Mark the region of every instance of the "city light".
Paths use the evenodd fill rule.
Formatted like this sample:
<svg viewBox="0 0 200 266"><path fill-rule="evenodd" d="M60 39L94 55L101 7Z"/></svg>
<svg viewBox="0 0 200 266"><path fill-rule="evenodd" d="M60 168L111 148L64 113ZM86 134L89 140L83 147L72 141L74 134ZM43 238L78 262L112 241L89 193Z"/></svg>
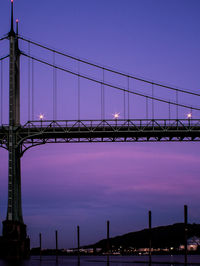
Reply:
<svg viewBox="0 0 200 266"><path fill-rule="evenodd" d="M192 118L192 114L190 113L188 113L187 116L188 119L191 119Z"/></svg>
<svg viewBox="0 0 200 266"><path fill-rule="evenodd" d="M120 114L121 113L114 113L113 116L114 119L118 119Z"/></svg>

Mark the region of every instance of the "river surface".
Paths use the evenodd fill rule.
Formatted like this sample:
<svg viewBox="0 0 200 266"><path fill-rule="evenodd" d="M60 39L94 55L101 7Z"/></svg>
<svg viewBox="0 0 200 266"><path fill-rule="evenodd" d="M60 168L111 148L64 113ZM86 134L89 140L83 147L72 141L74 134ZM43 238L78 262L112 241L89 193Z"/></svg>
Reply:
<svg viewBox="0 0 200 266"><path fill-rule="evenodd" d="M55 256L41 256L41 260L39 256L32 256L30 259L22 262L7 262L0 259L0 266L66 266L121 266L140 265L142 266L149 265L147 256L110 256L109 258L105 256L82 256L79 261L78 258L74 256L59 256L57 260ZM156 266L160 265L167 266L184 265L184 256L171 256L165 255L167 256L152 256L152 262L151 266ZM200 255L194 255L192 256L188 256L188 262L187 266L198 265L200 266Z"/></svg>

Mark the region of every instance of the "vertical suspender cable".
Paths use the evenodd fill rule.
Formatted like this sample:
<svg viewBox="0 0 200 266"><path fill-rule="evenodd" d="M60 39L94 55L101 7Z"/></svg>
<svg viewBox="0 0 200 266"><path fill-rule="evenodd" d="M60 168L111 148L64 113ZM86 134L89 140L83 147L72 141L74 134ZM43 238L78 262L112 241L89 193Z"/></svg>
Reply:
<svg viewBox="0 0 200 266"><path fill-rule="evenodd" d="M103 85L101 82L101 120L103 120Z"/></svg>
<svg viewBox="0 0 200 266"><path fill-rule="evenodd" d="M154 99L152 99L152 118L154 121ZM154 85L152 82L152 98L154 98Z"/></svg>
<svg viewBox="0 0 200 266"><path fill-rule="evenodd" d="M146 97L146 118L148 121L148 97Z"/></svg>
<svg viewBox="0 0 200 266"><path fill-rule="evenodd" d="M103 120L103 79L102 77L101 90L101 120Z"/></svg>
<svg viewBox="0 0 200 266"><path fill-rule="evenodd" d="M55 120L55 67L54 69L55 61L55 54L53 51L53 120Z"/></svg>
<svg viewBox="0 0 200 266"><path fill-rule="evenodd" d="M32 58L32 122L34 119L34 61Z"/></svg>
<svg viewBox="0 0 200 266"><path fill-rule="evenodd" d="M130 99L129 86L129 76L127 77L128 79L128 121L130 118Z"/></svg>
<svg viewBox="0 0 200 266"><path fill-rule="evenodd" d="M176 117L178 121L178 90L176 90L176 105L177 103L176 108Z"/></svg>
<svg viewBox="0 0 200 266"><path fill-rule="evenodd" d="M55 121L57 118L57 70L55 67Z"/></svg>
<svg viewBox="0 0 200 266"><path fill-rule="evenodd" d="M171 118L171 105L169 100L169 107L168 105L169 109L168 107L169 115L169 121Z"/></svg>
<svg viewBox="0 0 200 266"><path fill-rule="evenodd" d="M80 63L78 60L77 64L78 62L78 120L80 120L80 74L79 76L80 72Z"/></svg>
<svg viewBox="0 0 200 266"><path fill-rule="evenodd" d="M133 109L134 107L134 93L133 95ZM132 119L134 114L133 110L132 109ZM133 84L133 90L134 88L134 82Z"/></svg>
<svg viewBox="0 0 200 266"><path fill-rule="evenodd" d="M104 85L103 83L102 86L102 113L103 117L102 115L103 120L105 120L105 90ZM105 80L104 73L104 68L102 69L103 71L103 82L104 84L104 78Z"/></svg>
<svg viewBox="0 0 200 266"><path fill-rule="evenodd" d="M30 84L31 80L30 75L30 58L28 58L28 121L30 121L30 100L31 94L30 89L31 91ZM28 42L28 54L30 57L30 42Z"/></svg>
<svg viewBox="0 0 200 266"><path fill-rule="evenodd" d="M124 97L123 98L124 112L124 121L126 118L126 106L125 108L126 104L126 98L125 100L126 95L125 90L123 95Z"/></svg>
<svg viewBox="0 0 200 266"><path fill-rule="evenodd" d="M1 62L1 126L3 123L3 59Z"/></svg>
<svg viewBox="0 0 200 266"><path fill-rule="evenodd" d="M57 79L56 73L55 62L55 53L53 50L53 120L56 120L56 115L57 115L56 111L57 95L56 91Z"/></svg>

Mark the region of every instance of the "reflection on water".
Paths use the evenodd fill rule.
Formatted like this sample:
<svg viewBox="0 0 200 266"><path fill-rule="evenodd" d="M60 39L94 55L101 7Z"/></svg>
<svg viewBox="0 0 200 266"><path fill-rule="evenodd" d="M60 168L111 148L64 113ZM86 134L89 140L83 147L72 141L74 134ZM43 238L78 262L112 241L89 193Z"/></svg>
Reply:
<svg viewBox="0 0 200 266"><path fill-rule="evenodd" d="M56 256L34 256L27 260L19 262L14 261L8 262L0 260L0 266L66 266L64 265L71 266L128 266L132 265L136 266L160 266L158 265L169 266L183 265L185 266L184 261L184 256L169 256L152 256L152 263L149 263L149 259L148 256L83 256L79 257L71 256L59 256L56 261ZM188 256L188 262L187 266L200 265L200 256L194 256Z"/></svg>
<svg viewBox="0 0 200 266"><path fill-rule="evenodd" d="M10 260L12 261L0 261L0 265L5 266L24 266L25 264L24 263L26 262L20 261L16 261Z"/></svg>
<svg viewBox="0 0 200 266"><path fill-rule="evenodd" d="M110 259L108 255L107 257L107 266L111 265L110 264Z"/></svg>

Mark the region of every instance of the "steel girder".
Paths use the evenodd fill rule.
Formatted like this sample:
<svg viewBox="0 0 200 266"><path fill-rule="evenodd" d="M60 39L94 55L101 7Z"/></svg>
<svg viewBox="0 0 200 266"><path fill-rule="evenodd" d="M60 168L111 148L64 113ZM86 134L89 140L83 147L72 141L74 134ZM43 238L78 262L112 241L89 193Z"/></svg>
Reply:
<svg viewBox="0 0 200 266"><path fill-rule="evenodd" d="M156 142L160 141L164 142L173 141L200 141L200 120L189 119L179 120L160 120L162 119L148 120L142 120L65 120L50 121L46 120L34 121L29 121L25 124L17 128L16 129L17 143L20 147L21 155L28 149L32 147L49 143L57 143L102 142ZM0 127L0 146L8 148L8 127L4 126Z"/></svg>

